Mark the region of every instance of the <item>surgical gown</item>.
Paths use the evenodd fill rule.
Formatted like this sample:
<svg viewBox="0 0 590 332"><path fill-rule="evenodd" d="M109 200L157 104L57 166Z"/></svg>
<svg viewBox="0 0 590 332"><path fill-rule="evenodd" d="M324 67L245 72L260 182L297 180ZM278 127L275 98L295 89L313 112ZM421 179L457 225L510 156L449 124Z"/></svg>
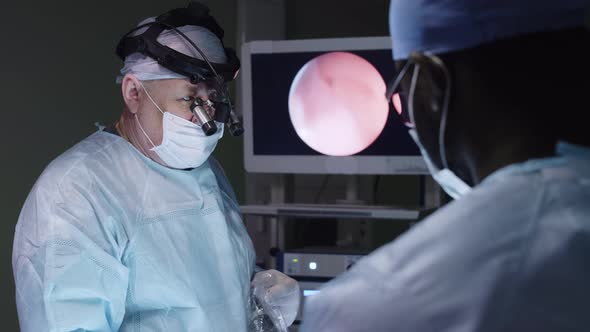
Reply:
<svg viewBox="0 0 590 332"><path fill-rule="evenodd" d="M121 137L100 131L85 139L52 162L37 181L26 201L17 224L13 252L13 268L16 284L17 305L21 331L246 331L248 315L248 297L255 259L252 243L242 222L239 209L230 186L220 167L213 158L200 167L190 170L176 170L161 166L143 155Z"/></svg>
<svg viewBox="0 0 590 332"><path fill-rule="evenodd" d="M438 211L399 238L360 261L348 272L324 286L319 293L308 298L305 304L302 331L309 332L449 331L453 332L590 331L590 281L590 149L561 143L554 158L535 160L506 167L491 175L470 193Z"/></svg>

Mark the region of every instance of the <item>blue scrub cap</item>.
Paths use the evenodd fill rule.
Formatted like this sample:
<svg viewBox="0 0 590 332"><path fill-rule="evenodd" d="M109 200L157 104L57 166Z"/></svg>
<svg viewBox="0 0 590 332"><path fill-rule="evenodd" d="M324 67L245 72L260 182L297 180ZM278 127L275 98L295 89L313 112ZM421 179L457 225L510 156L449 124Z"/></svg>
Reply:
<svg viewBox="0 0 590 332"><path fill-rule="evenodd" d="M395 60L407 59L413 51L441 53L468 48L500 39L536 32L562 29L584 25L589 0L426 0L391 0L389 22L393 48L393 56Z"/></svg>

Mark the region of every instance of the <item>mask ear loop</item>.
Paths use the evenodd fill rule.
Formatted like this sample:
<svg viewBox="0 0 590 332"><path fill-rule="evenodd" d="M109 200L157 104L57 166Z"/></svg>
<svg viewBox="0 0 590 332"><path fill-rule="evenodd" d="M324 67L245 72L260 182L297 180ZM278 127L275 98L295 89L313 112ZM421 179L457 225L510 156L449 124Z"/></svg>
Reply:
<svg viewBox="0 0 590 332"><path fill-rule="evenodd" d="M163 116L164 114L164 113L160 107L157 104L151 96L141 81L139 81L139 82L141 86L152 103L162 114Z"/></svg>
<svg viewBox="0 0 590 332"><path fill-rule="evenodd" d="M134 118L136 119L136 120L140 129L144 135L148 140L154 149L156 146L147 134L143 128L137 116L137 114L136 113Z"/></svg>
<svg viewBox="0 0 590 332"><path fill-rule="evenodd" d="M447 68L444 64L441 59L433 55L427 56L442 70L445 78L445 95L443 99L443 108L441 114L441 120L439 130L439 151L442 164L443 168L449 169L446 153L445 146L445 134L447 125L448 111L449 106L450 102L451 88L451 81L450 74Z"/></svg>
<svg viewBox="0 0 590 332"><path fill-rule="evenodd" d="M414 102L414 97L418 79L418 77L420 70L420 65L417 63L414 64L414 69L412 75L409 93L408 96L408 108L410 119L412 123L415 123L414 114L414 108L413 106Z"/></svg>
<svg viewBox="0 0 590 332"><path fill-rule="evenodd" d="M156 146L143 128L138 118L137 113L135 113L135 118L141 131L148 140L154 149ZM141 81L138 81L148 97L157 109L164 115L164 113L160 108L155 102Z"/></svg>

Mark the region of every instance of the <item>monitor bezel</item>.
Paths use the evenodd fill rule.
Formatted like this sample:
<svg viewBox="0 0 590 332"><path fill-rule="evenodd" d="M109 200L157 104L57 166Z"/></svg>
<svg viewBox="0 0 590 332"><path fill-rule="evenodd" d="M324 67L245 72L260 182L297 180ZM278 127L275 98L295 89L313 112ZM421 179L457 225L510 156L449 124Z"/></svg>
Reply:
<svg viewBox="0 0 590 332"><path fill-rule="evenodd" d="M383 175L404 174L429 174L422 156L358 156L336 157L330 156L254 155L253 136L251 57L252 54L260 54L306 52L318 52L391 49L391 41L389 37L362 37L360 38L342 38L274 41L254 41L243 43L241 48L240 93L240 102L243 118L244 130L244 160L246 171L254 173L281 173L304 174L379 174Z"/></svg>

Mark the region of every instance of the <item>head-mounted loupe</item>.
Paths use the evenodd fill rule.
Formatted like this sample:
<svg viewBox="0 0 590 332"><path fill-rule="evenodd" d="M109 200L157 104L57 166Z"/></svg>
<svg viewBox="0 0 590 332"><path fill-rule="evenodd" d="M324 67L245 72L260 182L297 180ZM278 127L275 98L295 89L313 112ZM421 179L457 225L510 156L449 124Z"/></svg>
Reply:
<svg viewBox="0 0 590 332"><path fill-rule="evenodd" d="M138 52L155 59L162 66L172 71L188 77L193 85L202 82L214 82L216 94L210 101L204 101L196 98L190 108L206 135L213 135L217 129L214 121L227 124L233 137L243 135L243 129L240 119L235 113L228 92L226 84L236 78L240 68L240 62L232 48L224 48L227 58L227 63L212 63L195 43L177 28L185 25L200 26L207 29L213 33L223 42L224 31L209 13L209 8L199 2L193 1L185 8L174 9L157 17L155 21L138 26L125 34L117 45L116 54L124 61L128 55ZM188 42L202 56L203 60L188 56L158 42L157 38L165 30L173 30ZM147 29L139 35L131 35L136 31L143 28ZM205 107L205 102L208 109L216 111L212 117Z"/></svg>

